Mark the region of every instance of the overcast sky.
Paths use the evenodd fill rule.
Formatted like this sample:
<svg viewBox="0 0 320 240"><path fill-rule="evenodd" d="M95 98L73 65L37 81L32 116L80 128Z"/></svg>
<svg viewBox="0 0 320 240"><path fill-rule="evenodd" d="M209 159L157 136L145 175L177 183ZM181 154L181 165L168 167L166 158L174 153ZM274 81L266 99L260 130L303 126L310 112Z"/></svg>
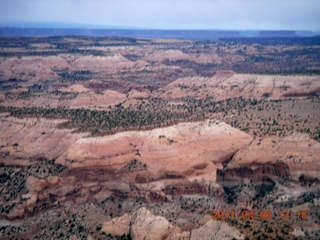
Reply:
<svg viewBox="0 0 320 240"><path fill-rule="evenodd" d="M320 30L320 0L112 0L4 0L0 0L0 22L58 23L79 24L89 24L107 26L130 27L161 29L206 29L253 30L259 29L288 30Z"/></svg>

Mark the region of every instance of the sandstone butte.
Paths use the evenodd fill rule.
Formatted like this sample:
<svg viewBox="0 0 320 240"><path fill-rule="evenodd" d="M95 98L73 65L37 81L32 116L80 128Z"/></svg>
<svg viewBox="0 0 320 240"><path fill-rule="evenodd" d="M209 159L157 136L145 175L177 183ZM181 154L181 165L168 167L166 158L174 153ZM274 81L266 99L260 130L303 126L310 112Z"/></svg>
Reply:
<svg viewBox="0 0 320 240"><path fill-rule="evenodd" d="M143 164L146 164L149 173L156 177L172 174L186 176L189 180L200 179L204 179L210 181L215 182L216 169L221 167L221 163L231 157L238 151L250 143L252 139L251 136L232 127L223 122L212 120L208 120L203 122L198 122L180 123L174 126L162 128L154 129L150 131L133 131L123 132L108 136L98 137L80 138L69 147L66 152L59 157L56 162L72 168L100 166L106 166L111 167L115 170L119 170L131 161L135 159Z"/></svg>

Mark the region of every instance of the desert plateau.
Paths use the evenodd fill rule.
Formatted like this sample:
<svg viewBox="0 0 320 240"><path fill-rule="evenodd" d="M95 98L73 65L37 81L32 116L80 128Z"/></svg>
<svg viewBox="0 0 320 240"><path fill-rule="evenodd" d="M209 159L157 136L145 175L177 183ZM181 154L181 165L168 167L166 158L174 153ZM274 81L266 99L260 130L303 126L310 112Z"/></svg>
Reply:
<svg viewBox="0 0 320 240"><path fill-rule="evenodd" d="M48 37L0 37L0 239L83 239L87 240L110 239L162 240L237 239L272 239L307 240L320 239L320 37L280 38L276 41L268 38L230 38L215 40L160 39L119 37L53 36Z"/></svg>

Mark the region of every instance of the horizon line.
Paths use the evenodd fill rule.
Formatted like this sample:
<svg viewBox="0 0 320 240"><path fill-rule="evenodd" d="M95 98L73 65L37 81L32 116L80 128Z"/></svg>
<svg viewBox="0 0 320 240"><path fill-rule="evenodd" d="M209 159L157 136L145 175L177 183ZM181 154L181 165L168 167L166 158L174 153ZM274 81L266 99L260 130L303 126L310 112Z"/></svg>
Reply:
<svg viewBox="0 0 320 240"><path fill-rule="evenodd" d="M22 22L15 22L17 23L9 22L0 22L0 28L21 28L26 29L31 28L54 29L81 29L104 30L135 30L146 31L150 30L163 31L289 31L312 32L320 32L320 30L300 29L283 29L267 28L269 29L263 28L259 29L259 28L254 29L246 28L233 28L235 29L227 28L178 28L180 27L172 28L167 28L165 27L161 28L157 27L153 28L149 27L125 26L114 26L90 24L68 23L44 23Z"/></svg>

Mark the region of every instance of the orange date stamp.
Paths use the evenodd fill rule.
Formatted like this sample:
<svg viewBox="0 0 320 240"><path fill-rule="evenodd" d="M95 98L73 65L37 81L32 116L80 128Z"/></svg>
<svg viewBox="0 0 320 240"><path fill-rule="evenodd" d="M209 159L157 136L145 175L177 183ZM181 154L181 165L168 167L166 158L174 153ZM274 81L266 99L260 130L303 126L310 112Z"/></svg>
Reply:
<svg viewBox="0 0 320 240"><path fill-rule="evenodd" d="M233 219L237 219L239 218L244 220L251 219L257 219L267 220L278 219L289 220L294 218L306 221L308 220L308 211L306 210L299 210L295 212L294 211L286 210L281 210L276 213L266 209L267 210L262 210L258 212L256 212L253 210L242 210L240 214L236 214L235 210L213 210L212 215L212 219L216 220Z"/></svg>

